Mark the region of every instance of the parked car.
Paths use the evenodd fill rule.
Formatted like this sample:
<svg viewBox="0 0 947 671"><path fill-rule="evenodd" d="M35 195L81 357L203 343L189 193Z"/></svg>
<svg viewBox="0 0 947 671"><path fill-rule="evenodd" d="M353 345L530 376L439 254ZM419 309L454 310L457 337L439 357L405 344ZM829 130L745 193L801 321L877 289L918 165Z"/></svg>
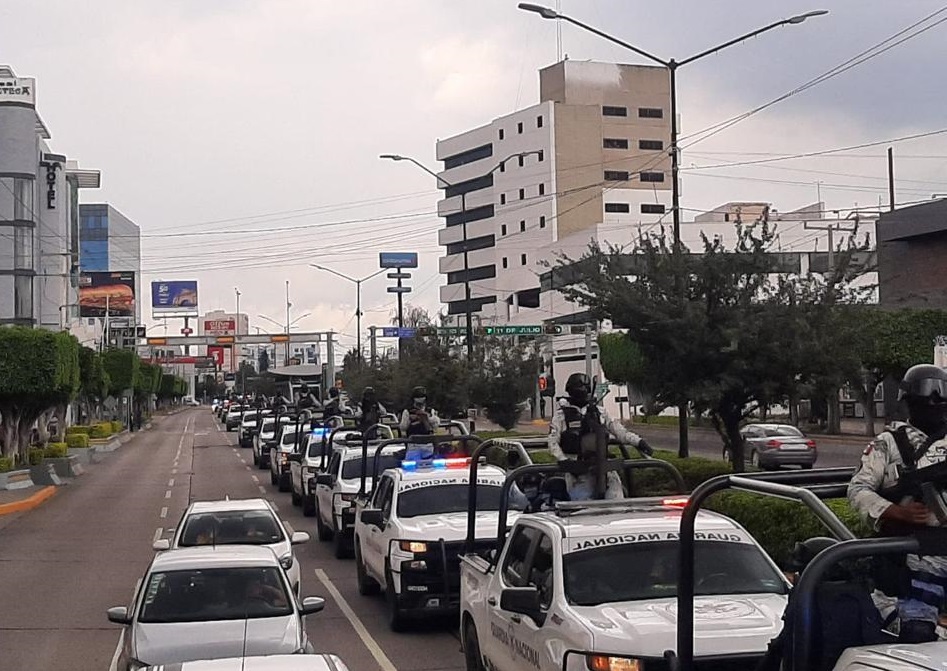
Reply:
<svg viewBox="0 0 947 671"><path fill-rule="evenodd" d="M135 671L151 666L239 656L312 653L313 649L306 633L302 617L323 610L324 599L316 597L295 599L286 575L272 551L264 547L232 546L209 546L174 550L156 554L141 583L131 608L121 606L107 609L108 621L126 626L116 668L125 671Z"/></svg>
<svg viewBox="0 0 947 671"><path fill-rule="evenodd" d="M337 655L325 654L316 654L312 655L272 655L249 657L239 657L211 660L204 660L188 662L178 665L148 667L148 671L348 671L348 667Z"/></svg>
<svg viewBox="0 0 947 671"><path fill-rule="evenodd" d="M756 468L767 470L774 470L784 466L799 466L805 469L812 469L817 459L817 447L815 441L805 436L803 432L791 425L767 423L756 423L744 426L741 431L744 441L744 451L745 459ZM725 449L723 454L724 460L730 460L729 451Z"/></svg>

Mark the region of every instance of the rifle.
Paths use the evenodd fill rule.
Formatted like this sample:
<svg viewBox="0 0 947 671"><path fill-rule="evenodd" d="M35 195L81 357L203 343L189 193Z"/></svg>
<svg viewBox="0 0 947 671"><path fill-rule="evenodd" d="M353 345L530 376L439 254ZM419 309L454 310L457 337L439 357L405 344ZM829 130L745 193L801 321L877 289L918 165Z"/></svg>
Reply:
<svg viewBox="0 0 947 671"><path fill-rule="evenodd" d="M909 496L921 501L932 511L942 525L947 525L947 507L940 493L947 490L947 460L923 468L915 469L906 469L901 472L897 484L881 491L881 496L898 505L904 497Z"/></svg>

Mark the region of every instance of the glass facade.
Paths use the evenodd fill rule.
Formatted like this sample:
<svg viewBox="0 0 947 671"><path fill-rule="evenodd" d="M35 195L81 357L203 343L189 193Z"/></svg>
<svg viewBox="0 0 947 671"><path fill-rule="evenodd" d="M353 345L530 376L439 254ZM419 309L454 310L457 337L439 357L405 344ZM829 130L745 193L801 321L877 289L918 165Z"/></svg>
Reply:
<svg viewBox="0 0 947 671"><path fill-rule="evenodd" d="M109 265L108 216L104 213L83 213L80 218L79 253L81 272L108 271Z"/></svg>

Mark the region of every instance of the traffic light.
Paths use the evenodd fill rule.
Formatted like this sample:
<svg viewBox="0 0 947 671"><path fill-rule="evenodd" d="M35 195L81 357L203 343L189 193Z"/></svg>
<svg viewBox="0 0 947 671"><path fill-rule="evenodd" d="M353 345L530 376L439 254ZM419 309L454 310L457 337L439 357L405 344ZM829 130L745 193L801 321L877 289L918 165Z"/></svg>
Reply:
<svg viewBox="0 0 947 671"><path fill-rule="evenodd" d="M542 373L538 379L539 390L541 396L550 397L555 397L555 379L550 374Z"/></svg>
<svg viewBox="0 0 947 671"><path fill-rule="evenodd" d="M561 325L549 324L544 326L544 333L547 335L559 335L563 333L563 328Z"/></svg>
<svg viewBox="0 0 947 671"><path fill-rule="evenodd" d="M416 333L417 336L433 336L437 335L437 328L432 326L423 326L417 328Z"/></svg>

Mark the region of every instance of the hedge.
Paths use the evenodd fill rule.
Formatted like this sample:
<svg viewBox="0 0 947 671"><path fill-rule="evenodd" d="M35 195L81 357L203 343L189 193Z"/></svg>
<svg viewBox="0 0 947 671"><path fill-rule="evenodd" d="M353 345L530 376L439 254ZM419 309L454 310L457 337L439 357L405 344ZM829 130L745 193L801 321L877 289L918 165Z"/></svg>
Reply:
<svg viewBox="0 0 947 671"><path fill-rule="evenodd" d="M30 466L37 466L42 464L45 454L44 448L30 448L28 454L28 460Z"/></svg>
<svg viewBox="0 0 947 671"><path fill-rule="evenodd" d="M4 473L13 470L14 466L14 459L11 457L0 457L0 473Z"/></svg>
<svg viewBox="0 0 947 671"><path fill-rule="evenodd" d="M68 445L65 443L56 442L54 443L49 443L45 449L44 454L45 458L65 458L68 454Z"/></svg>
<svg viewBox="0 0 947 671"><path fill-rule="evenodd" d="M83 433L66 434L65 441L68 448L88 448L90 445L90 439L88 434Z"/></svg>
<svg viewBox="0 0 947 671"><path fill-rule="evenodd" d="M66 428L65 436L80 434L88 435L93 427L85 425L74 425Z"/></svg>
<svg viewBox="0 0 947 671"><path fill-rule="evenodd" d="M101 439L108 438L113 434L111 422L104 422L93 425L88 436L93 439Z"/></svg>
<svg viewBox="0 0 947 671"><path fill-rule="evenodd" d="M122 422L115 420L111 420L111 429L113 434L120 433L124 428Z"/></svg>

